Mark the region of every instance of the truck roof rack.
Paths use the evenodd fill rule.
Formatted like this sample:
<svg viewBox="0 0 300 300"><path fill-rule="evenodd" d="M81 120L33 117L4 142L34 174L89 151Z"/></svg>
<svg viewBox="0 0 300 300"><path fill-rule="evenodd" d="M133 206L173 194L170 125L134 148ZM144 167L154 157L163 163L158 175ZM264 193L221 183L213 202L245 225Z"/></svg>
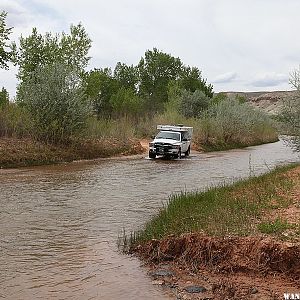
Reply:
<svg viewBox="0 0 300 300"><path fill-rule="evenodd" d="M159 130L174 131L180 132L184 132L189 131L187 132L192 132L193 128L194 127L190 127L184 126L181 124L177 124L179 125L157 125L157 129Z"/></svg>

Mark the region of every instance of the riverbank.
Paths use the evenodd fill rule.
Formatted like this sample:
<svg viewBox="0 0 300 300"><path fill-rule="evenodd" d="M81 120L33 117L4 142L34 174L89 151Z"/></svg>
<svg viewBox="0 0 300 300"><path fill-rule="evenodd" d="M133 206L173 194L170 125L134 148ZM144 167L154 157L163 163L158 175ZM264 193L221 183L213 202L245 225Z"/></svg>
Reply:
<svg viewBox="0 0 300 300"><path fill-rule="evenodd" d="M102 158L120 155L130 155L142 153L144 150L141 145L137 140L132 140L124 141L116 139L95 139L76 141L66 145L58 145L46 144L27 138L22 139L8 138L0 138L0 168L7 168L28 166L52 164L64 162L69 162L77 160Z"/></svg>
<svg viewBox="0 0 300 300"><path fill-rule="evenodd" d="M139 140L135 139L122 140L115 138L90 139L78 141L65 145L55 145L42 143L29 138L15 139L17 138L4 138L0 138L0 168L12 168L28 166L32 166L52 164L81 160L113 157L148 153L150 140L146 139ZM213 147L192 143L192 152L205 152L227 150L240 148L244 148L251 145L241 145L233 144L223 145L218 148L217 146Z"/></svg>
<svg viewBox="0 0 300 300"><path fill-rule="evenodd" d="M145 229L132 235L128 242L129 252L134 253L147 262L150 269L149 273L153 278L153 284L166 285L172 289L179 299L283 299L283 293L300 293L300 166L290 166L280 168L265 175L244 180L229 186L208 189L207 191L183 194L171 197L169 203L159 214L146 224Z"/></svg>

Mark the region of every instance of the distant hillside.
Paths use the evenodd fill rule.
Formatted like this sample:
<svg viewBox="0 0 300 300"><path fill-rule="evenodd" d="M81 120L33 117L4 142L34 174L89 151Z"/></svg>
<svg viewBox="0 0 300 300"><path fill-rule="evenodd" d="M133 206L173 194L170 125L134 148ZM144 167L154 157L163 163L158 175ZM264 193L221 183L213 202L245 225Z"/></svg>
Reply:
<svg viewBox="0 0 300 300"><path fill-rule="evenodd" d="M281 107L282 107L282 102L289 97L292 97L295 93L295 91L281 91L267 92L261 91L263 92L225 92L228 96L233 98L237 95L244 96L250 104L254 107L261 109L270 114L275 114L279 112Z"/></svg>

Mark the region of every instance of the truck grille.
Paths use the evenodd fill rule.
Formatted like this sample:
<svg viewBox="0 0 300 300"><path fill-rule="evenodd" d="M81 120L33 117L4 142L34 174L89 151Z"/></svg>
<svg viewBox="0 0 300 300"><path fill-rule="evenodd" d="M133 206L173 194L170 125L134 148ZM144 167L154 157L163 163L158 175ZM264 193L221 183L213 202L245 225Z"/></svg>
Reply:
<svg viewBox="0 0 300 300"><path fill-rule="evenodd" d="M160 143L155 143L154 146L157 153L162 154L166 152L172 148L172 145L168 144Z"/></svg>

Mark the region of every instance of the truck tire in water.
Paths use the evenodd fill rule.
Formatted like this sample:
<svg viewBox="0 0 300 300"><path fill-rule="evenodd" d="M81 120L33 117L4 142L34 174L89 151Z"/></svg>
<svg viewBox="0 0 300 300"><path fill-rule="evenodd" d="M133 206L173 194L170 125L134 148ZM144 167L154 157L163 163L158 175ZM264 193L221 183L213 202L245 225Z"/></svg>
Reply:
<svg viewBox="0 0 300 300"><path fill-rule="evenodd" d="M187 152L186 150L185 155L186 157L190 155L190 147L189 145Z"/></svg>
<svg viewBox="0 0 300 300"><path fill-rule="evenodd" d="M149 152L149 158L155 159L156 158L156 154L151 152Z"/></svg>

